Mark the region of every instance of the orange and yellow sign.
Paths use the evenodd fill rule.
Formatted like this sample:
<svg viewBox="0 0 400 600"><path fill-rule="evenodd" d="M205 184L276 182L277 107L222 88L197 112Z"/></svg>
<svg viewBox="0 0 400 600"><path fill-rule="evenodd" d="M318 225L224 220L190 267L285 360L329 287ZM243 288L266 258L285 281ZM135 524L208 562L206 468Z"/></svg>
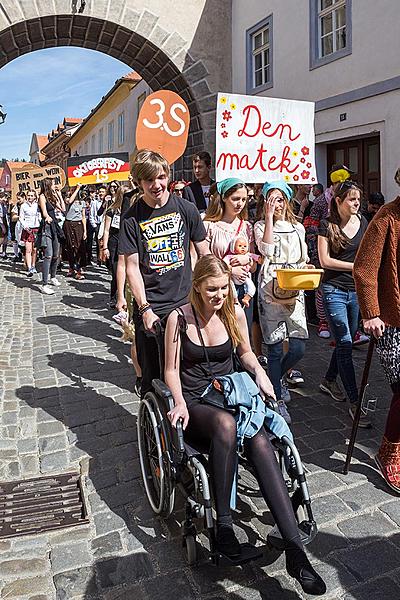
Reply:
<svg viewBox="0 0 400 600"><path fill-rule="evenodd" d="M67 164L68 182L71 187L76 186L78 183L86 185L91 184L108 184L112 181L127 181L130 173L129 155L126 151L121 153L112 153L99 155L95 155L72 157L68 159Z"/></svg>

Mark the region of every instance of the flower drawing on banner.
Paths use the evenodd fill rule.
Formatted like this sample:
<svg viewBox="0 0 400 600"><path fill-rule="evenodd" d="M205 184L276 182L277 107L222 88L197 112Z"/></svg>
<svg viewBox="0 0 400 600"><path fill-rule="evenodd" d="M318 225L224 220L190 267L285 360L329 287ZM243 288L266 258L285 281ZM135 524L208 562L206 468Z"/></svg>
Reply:
<svg viewBox="0 0 400 600"><path fill-rule="evenodd" d="M312 182L315 182L315 177L313 177L312 180Z"/></svg>
<svg viewBox="0 0 400 600"><path fill-rule="evenodd" d="M303 156L300 160L301 163L305 163L306 161L304 157Z"/></svg>
<svg viewBox="0 0 400 600"><path fill-rule="evenodd" d="M222 129L226 128L226 123L221 123L220 127L221 125L221 128L224 128Z"/></svg>
<svg viewBox="0 0 400 600"><path fill-rule="evenodd" d="M303 170L301 174L302 179L308 179L310 175L310 172L306 170Z"/></svg>
<svg viewBox="0 0 400 600"><path fill-rule="evenodd" d="M288 182L290 181L290 177L289 175L285 175L284 178L285 181Z"/></svg>
<svg viewBox="0 0 400 600"><path fill-rule="evenodd" d="M227 138L229 134L228 133L226 130L222 132L221 135L223 138Z"/></svg>
<svg viewBox="0 0 400 600"><path fill-rule="evenodd" d="M299 176L297 174L293 176L294 181L298 181L299 180Z"/></svg>
<svg viewBox="0 0 400 600"><path fill-rule="evenodd" d="M306 165L308 169L309 167L309 170L312 166L312 163L308 162Z"/></svg>
<svg viewBox="0 0 400 600"><path fill-rule="evenodd" d="M227 98L225 97L221 97L220 99L220 103L223 104L227 104Z"/></svg>
<svg viewBox="0 0 400 600"><path fill-rule="evenodd" d="M295 158L296 157L298 156L298 151L293 151L292 154Z"/></svg>
<svg viewBox="0 0 400 600"><path fill-rule="evenodd" d="M229 110L225 110L222 114L222 116L225 121L229 121L232 117L231 112Z"/></svg>
<svg viewBox="0 0 400 600"><path fill-rule="evenodd" d="M236 110L237 107L235 103L231 103L230 105L230 109L232 110Z"/></svg>
<svg viewBox="0 0 400 600"><path fill-rule="evenodd" d="M301 150L302 154L305 156L309 155L310 150L309 149L307 146L304 146Z"/></svg>

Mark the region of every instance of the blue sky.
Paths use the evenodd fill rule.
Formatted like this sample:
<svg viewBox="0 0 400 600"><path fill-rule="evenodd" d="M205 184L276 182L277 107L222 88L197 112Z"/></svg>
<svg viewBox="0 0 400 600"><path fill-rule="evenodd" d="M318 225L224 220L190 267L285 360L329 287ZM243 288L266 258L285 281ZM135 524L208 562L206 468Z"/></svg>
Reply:
<svg viewBox="0 0 400 600"><path fill-rule="evenodd" d="M62 47L36 51L15 59L0 69L0 103L7 114L6 122L0 126L0 158L4 157L10 159L16 157L29 159L29 149L32 132L46 135L65 117L85 117L101 98L113 85L117 79L132 69L113 58L100 52L74 47Z"/></svg>

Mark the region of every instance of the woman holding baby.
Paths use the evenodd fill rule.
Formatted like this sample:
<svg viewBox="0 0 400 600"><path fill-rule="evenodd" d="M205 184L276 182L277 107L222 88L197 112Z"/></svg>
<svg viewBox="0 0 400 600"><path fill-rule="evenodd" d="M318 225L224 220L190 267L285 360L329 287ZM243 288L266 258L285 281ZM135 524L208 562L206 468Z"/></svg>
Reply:
<svg viewBox="0 0 400 600"><path fill-rule="evenodd" d="M251 274L256 268L257 257L253 254L254 250L254 239L252 226L247 219L248 191L246 185L241 179L231 177L212 185L210 191L210 201L204 218L204 222L211 253L223 260L232 268L232 279L235 286L238 299L244 308L249 330L251 330L253 308L252 301L255 291L254 284L251 279Z"/></svg>

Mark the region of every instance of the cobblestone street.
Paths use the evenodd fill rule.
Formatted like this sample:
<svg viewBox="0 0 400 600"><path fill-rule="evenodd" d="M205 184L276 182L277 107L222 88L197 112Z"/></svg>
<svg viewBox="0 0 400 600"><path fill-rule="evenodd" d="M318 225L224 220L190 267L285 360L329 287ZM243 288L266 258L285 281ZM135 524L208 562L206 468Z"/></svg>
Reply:
<svg viewBox="0 0 400 600"><path fill-rule="evenodd" d="M84 281L60 279L63 283L52 298L40 294L38 285L12 264L4 261L0 267L0 390L1 394L0 481L6 481L54 473L81 472L90 524L43 534L0 540L0 597L5 600L177 600L206 599L291 600L307 598L286 574L283 556L265 548L264 559L241 568L215 568L204 561L196 568L188 569L183 556L179 527L173 519L164 522L154 518L146 500L140 478L136 438L137 397L133 392L133 368L128 360L129 346L120 341L120 332L108 307L108 276L105 269L89 268ZM292 396L290 407L298 447L308 471L308 478L319 534L308 551L328 587L326 598L349 600L400 599L400 567L398 557L400 542L400 500L386 488L372 461L381 439L390 391L375 357L371 380L371 396L378 396L378 410L372 415L374 429L360 430L350 475L344 476L342 470L351 423L345 406L318 392L318 383L327 365L332 350L327 341L318 339L313 328L305 358L300 365L307 383ZM241 540L263 545L272 523L251 476L243 474L239 483L242 491L235 520ZM359 376L367 353L365 346L354 351Z"/></svg>

